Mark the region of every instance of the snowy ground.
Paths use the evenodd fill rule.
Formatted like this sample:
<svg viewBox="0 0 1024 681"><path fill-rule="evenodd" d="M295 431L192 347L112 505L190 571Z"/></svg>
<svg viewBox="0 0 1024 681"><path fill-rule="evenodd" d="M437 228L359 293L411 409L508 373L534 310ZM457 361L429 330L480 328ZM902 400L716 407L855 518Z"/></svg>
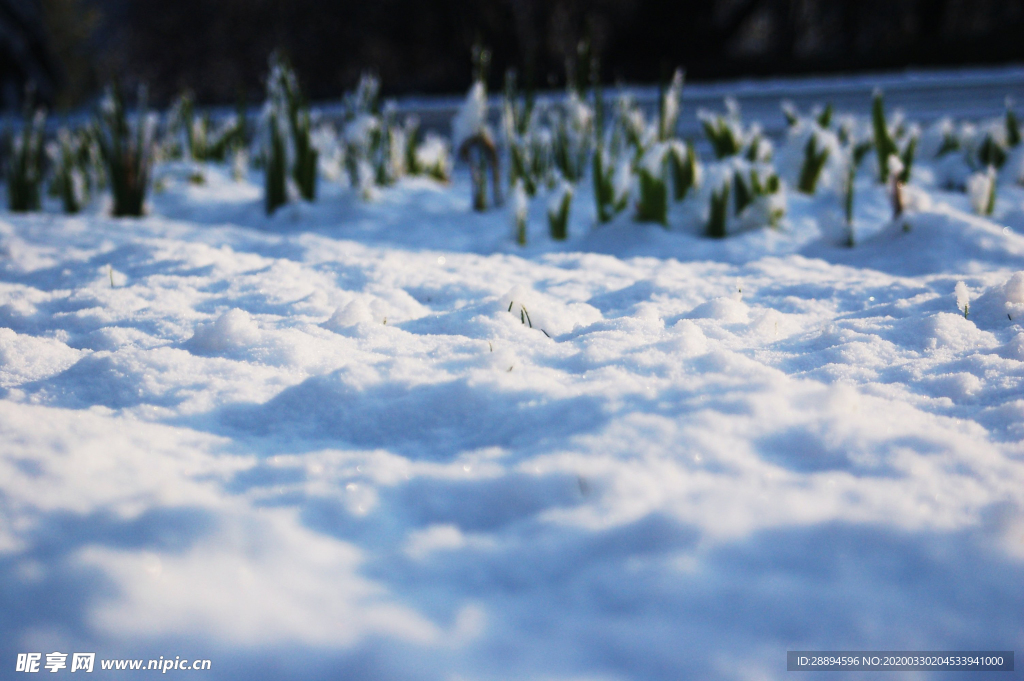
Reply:
<svg viewBox="0 0 1024 681"><path fill-rule="evenodd" d="M930 189L933 206L892 225L885 191L865 179L857 198L858 247L839 247L837 195L791 196L784 229L749 232L721 241L623 219L595 231L589 193L580 192L566 245L549 241L538 200L526 249L511 243L508 213L472 214L465 177L448 187L407 179L370 204L325 183L317 205L291 204L272 219L263 217L259 179L237 184L211 166L206 186L191 186L170 171L145 220L112 220L97 206L85 217L3 215L0 228L0 624L4 679L19 653L94 652L101 658L207 658L218 679L783 679L787 650L1024 650L1024 273L1024 190L1003 188L993 220L971 216L965 195ZM960 314L953 288L962 279L971 293L970 317Z"/></svg>

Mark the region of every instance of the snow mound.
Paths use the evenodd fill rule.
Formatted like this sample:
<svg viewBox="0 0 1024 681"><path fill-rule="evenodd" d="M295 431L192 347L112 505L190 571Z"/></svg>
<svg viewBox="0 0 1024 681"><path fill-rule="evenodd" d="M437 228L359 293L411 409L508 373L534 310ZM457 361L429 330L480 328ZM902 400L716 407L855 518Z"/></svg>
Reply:
<svg viewBox="0 0 1024 681"><path fill-rule="evenodd" d="M261 333L258 325L249 313L236 307L219 316L215 321L197 325L193 337L186 342L186 347L197 354L218 355L248 349L260 341Z"/></svg>

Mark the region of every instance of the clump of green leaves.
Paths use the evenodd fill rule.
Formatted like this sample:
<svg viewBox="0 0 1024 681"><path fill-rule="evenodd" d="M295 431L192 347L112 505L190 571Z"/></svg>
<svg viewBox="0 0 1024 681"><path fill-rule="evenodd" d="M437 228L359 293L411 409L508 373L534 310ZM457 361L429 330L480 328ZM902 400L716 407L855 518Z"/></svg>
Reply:
<svg viewBox="0 0 1024 681"><path fill-rule="evenodd" d="M597 212L599 222L606 223L627 207L628 203L631 177L629 170L628 163L622 162L616 165L604 147L598 147L592 155L592 175Z"/></svg>
<svg viewBox="0 0 1024 681"><path fill-rule="evenodd" d="M54 167L51 189L61 199L64 212L68 214L78 213L88 201L91 188L89 163L91 159L89 150L90 136L88 129L84 129L74 132L62 127L58 131L56 140L46 145Z"/></svg>
<svg viewBox="0 0 1024 681"><path fill-rule="evenodd" d="M281 206L287 203L288 199L287 190L287 156L284 135L281 130L281 122L276 111L270 110L266 124L267 128L267 138L264 151L265 167L265 209L267 214L271 215Z"/></svg>
<svg viewBox="0 0 1024 681"><path fill-rule="evenodd" d="M950 152L960 151L961 147L961 143L960 140L951 127L943 133L943 140L936 153L935 157L939 158Z"/></svg>
<svg viewBox="0 0 1024 681"><path fill-rule="evenodd" d="M728 207L731 183L727 177L717 189L713 190L710 198L709 215L706 231L707 236L714 238L724 238L726 235L726 226L728 218Z"/></svg>
<svg viewBox="0 0 1024 681"><path fill-rule="evenodd" d="M823 169L830 155L830 149L824 145L819 146L818 135L812 131L804 148L804 158L799 175L798 186L799 191L806 194L814 194Z"/></svg>
<svg viewBox="0 0 1024 681"><path fill-rule="evenodd" d="M733 182L735 189L734 197L735 211L738 216L749 205L759 198L779 193L781 189L781 183L777 174L771 169L763 179L757 167L751 167L746 175L738 169L734 171Z"/></svg>
<svg viewBox="0 0 1024 681"><path fill-rule="evenodd" d="M816 117L817 124L823 129L827 129L831 126L834 110L832 103L828 102L824 108Z"/></svg>
<svg viewBox="0 0 1024 681"><path fill-rule="evenodd" d="M1007 145L1012 148L1018 146L1021 142L1021 136L1019 123L1015 113L1012 107L1012 101L1007 97L1005 118L1006 138Z"/></svg>
<svg viewBox="0 0 1024 681"><path fill-rule="evenodd" d="M984 139L978 150L977 156L979 164L983 167L993 166L998 169L1004 165L1007 159L1007 152L991 133L987 133Z"/></svg>
<svg viewBox="0 0 1024 681"><path fill-rule="evenodd" d="M735 215L750 227L760 227L766 225L776 229L785 214L785 203L780 180L772 167L761 164L752 164L748 165L737 162L737 166L734 170L731 184L734 202Z"/></svg>
<svg viewBox="0 0 1024 681"><path fill-rule="evenodd" d="M681 107L681 100L684 78L684 71L677 68L669 85L661 94L659 105L659 117L658 140L667 141L674 138Z"/></svg>
<svg viewBox="0 0 1024 681"><path fill-rule="evenodd" d="M311 142L312 125L309 106L301 92L296 74L284 56L276 51L270 58L270 72L267 80L266 129L264 154L266 165L266 206L268 214L287 201L287 175L293 180L300 196L307 201L314 201L316 196L318 152Z"/></svg>
<svg viewBox="0 0 1024 681"><path fill-rule="evenodd" d="M916 133L907 131L899 125L895 136L891 133L885 115L882 91L876 90L873 97L872 114L872 125L874 136L874 146L879 166L879 180L884 183L890 179L890 165L900 168L899 176L894 180L901 185L907 184L910 179L916 152L918 138ZM902 152L897 144L897 138L906 139ZM890 163L889 157L895 157L899 163L895 164Z"/></svg>
<svg viewBox="0 0 1024 681"><path fill-rule="evenodd" d="M700 117L703 129L714 151L716 158L721 159L738 154L743 148L743 138L742 129L730 110L728 115L714 115L707 112L699 112L698 116Z"/></svg>
<svg viewBox="0 0 1024 681"><path fill-rule="evenodd" d="M442 182L448 182L450 178L451 164L449 149L447 142L438 135L428 133L422 142L415 147L415 164L414 169L410 171L414 174L422 174Z"/></svg>
<svg viewBox="0 0 1024 681"><path fill-rule="evenodd" d="M882 183L888 182L889 170L888 157L898 153L895 141L889 131L884 109L883 95L880 90L876 90L873 95L872 112L872 123L874 135L874 144L879 167L879 178Z"/></svg>
<svg viewBox="0 0 1024 681"><path fill-rule="evenodd" d="M656 222L667 227L668 195L667 168L668 164L668 143L660 142L652 146L646 153L638 165L639 192L636 220L643 222Z"/></svg>
<svg viewBox="0 0 1024 681"><path fill-rule="evenodd" d="M182 158L187 155L188 159L198 162L212 161L221 162L225 161L229 152L244 144L245 130L244 102L237 114L216 125L209 113L196 116L194 97L191 91L185 90L174 102L169 113L165 140L161 150L164 157L174 159Z"/></svg>
<svg viewBox="0 0 1024 681"><path fill-rule="evenodd" d="M458 155L469 164L472 186L472 204L474 210L483 211L488 208L487 193L487 169L491 169L493 199L494 205L500 205L502 201L499 161L496 145L487 122L488 105L487 101L486 78L491 58L490 51L479 46L474 46L473 55L474 81L462 106L452 122L453 144L458 149Z"/></svg>
<svg viewBox="0 0 1024 681"><path fill-rule="evenodd" d="M550 197L547 213L551 238L555 240L565 240L568 236L568 224L569 212L574 192L571 184L564 179Z"/></svg>
<svg viewBox="0 0 1024 681"><path fill-rule="evenodd" d="M676 201L680 201L684 199L691 188L695 187L699 180L699 167L695 151L692 145L674 139L670 144L668 155L673 183L673 196Z"/></svg>
<svg viewBox="0 0 1024 681"><path fill-rule="evenodd" d="M977 214L987 216L992 214L995 208L997 179L996 169L991 165L983 172L976 173L967 180L967 191L973 208Z"/></svg>
<svg viewBox="0 0 1024 681"><path fill-rule="evenodd" d="M855 143L851 142L848 162L843 186L845 223L847 230L847 246L851 247L855 246L854 223L854 193L856 172L864 157L870 149L870 144L865 142Z"/></svg>
<svg viewBox="0 0 1024 681"><path fill-rule="evenodd" d="M32 97L27 97L21 131L12 138L11 151L7 166L8 201L9 209L14 212L22 212L39 210L41 206L41 194L40 189L42 177L43 137L46 115L42 108L33 112Z"/></svg>
<svg viewBox="0 0 1024 681"><path fill-rule="evenodd" d="M579 96L575 91L571 89L561 106L550 110L552 121L552 149L555 166L563 177L571 182L578 182L585 172L587 159L590 154L594 123L592 110Z"/></svg>
<svg viewBox="0 0 1024 681"><path fill-rule="evenodd" d="M156 121L147 114L147 97L145 87L140 87L138 93L138 112L133 122L129 120L119 88L116 84L108 88L100 107L98 118L98 143L105 163L113 197L113 216L142 216L153 159L153 135Z"/></svg>

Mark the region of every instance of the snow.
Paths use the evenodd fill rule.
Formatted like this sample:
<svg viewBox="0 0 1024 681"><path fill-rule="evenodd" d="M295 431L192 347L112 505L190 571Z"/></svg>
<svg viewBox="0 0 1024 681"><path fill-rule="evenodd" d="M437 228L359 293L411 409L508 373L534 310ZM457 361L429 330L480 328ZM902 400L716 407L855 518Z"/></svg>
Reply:
<svg viewBox="0 0 1024 681"><path fill-rule="evenodd" d="M467 95L466 99L452 123L452 145L454 149L459 150L466 140L480 133L487 128L487 101L485 87L483 81L475 81Z"/></svg>
<svg viewBox="0 0 1024 681"><path fill-rule="evenodd" d="M465 171L450 186L408 177L367 203L356 192L322 181L317 204L294 203L264 217L258 173L236 183L229 166L207 165L202 186L171 164L156 169L164 181L144 219L109 219L101 202L79 217L4 214L0 222L0 606L5 666L21 651L95 651L99 658L203 657L214 662L207 678L542 679L784 678L786 650L1013 650L1024 639L1024 188L1001 186L992 217L973 215L969 197L935 182L937 162L917 161L909 189L926 198L893 223L889 198L867 159L856 184L856 248L844 247L841 200L835 191L788 195L782 228L737 231L722 241L702 237L707 198L732 165L708 166L710 180L670 210L671 229L631 221L632 208L598 228L588 180L575 187L567 242L548 238L544 191L528 203L529 243L521 248L510 237L508 208L473 214Z"/></svg>

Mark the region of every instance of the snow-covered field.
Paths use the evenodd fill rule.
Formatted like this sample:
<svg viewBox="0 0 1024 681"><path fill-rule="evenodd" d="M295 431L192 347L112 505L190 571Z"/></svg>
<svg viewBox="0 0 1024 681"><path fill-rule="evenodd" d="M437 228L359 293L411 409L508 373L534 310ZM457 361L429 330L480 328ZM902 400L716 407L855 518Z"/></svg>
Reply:
<svg viewBox="0 0 1024 681"><path fill-rule="evenodd" d="M707 201L673 207L672 229L632 222L629 211L599 229L586 182L574 202L567 243L547 238L543 198L533 202L528 247L513 244L507 210L473 213L467 176L458 173L452 186L406 178L371 202L323 180L317 204L294 203L266 218L259 174L235 183L228 168L210 165L203 186L190 185L180 167L160 166L148 218L114 220L99 203L82 216L3 214L0 229L0 676L8 679L18 653L95 652L98 659L210 658L211 671L168 674L223 679L783 679L787 650L1024 650L1024 272L1024 188L1002 186L992 218L975 217L965 193L944 190L925 160L913 183L915 210L893 223L886 189L870 177L870 158L857 184L857 247L843 247L841 201L827 186L814 197L790 192L783 226L707 240L690 214ZM954 291L962 280L971 305L966 319Z"/></svg>

